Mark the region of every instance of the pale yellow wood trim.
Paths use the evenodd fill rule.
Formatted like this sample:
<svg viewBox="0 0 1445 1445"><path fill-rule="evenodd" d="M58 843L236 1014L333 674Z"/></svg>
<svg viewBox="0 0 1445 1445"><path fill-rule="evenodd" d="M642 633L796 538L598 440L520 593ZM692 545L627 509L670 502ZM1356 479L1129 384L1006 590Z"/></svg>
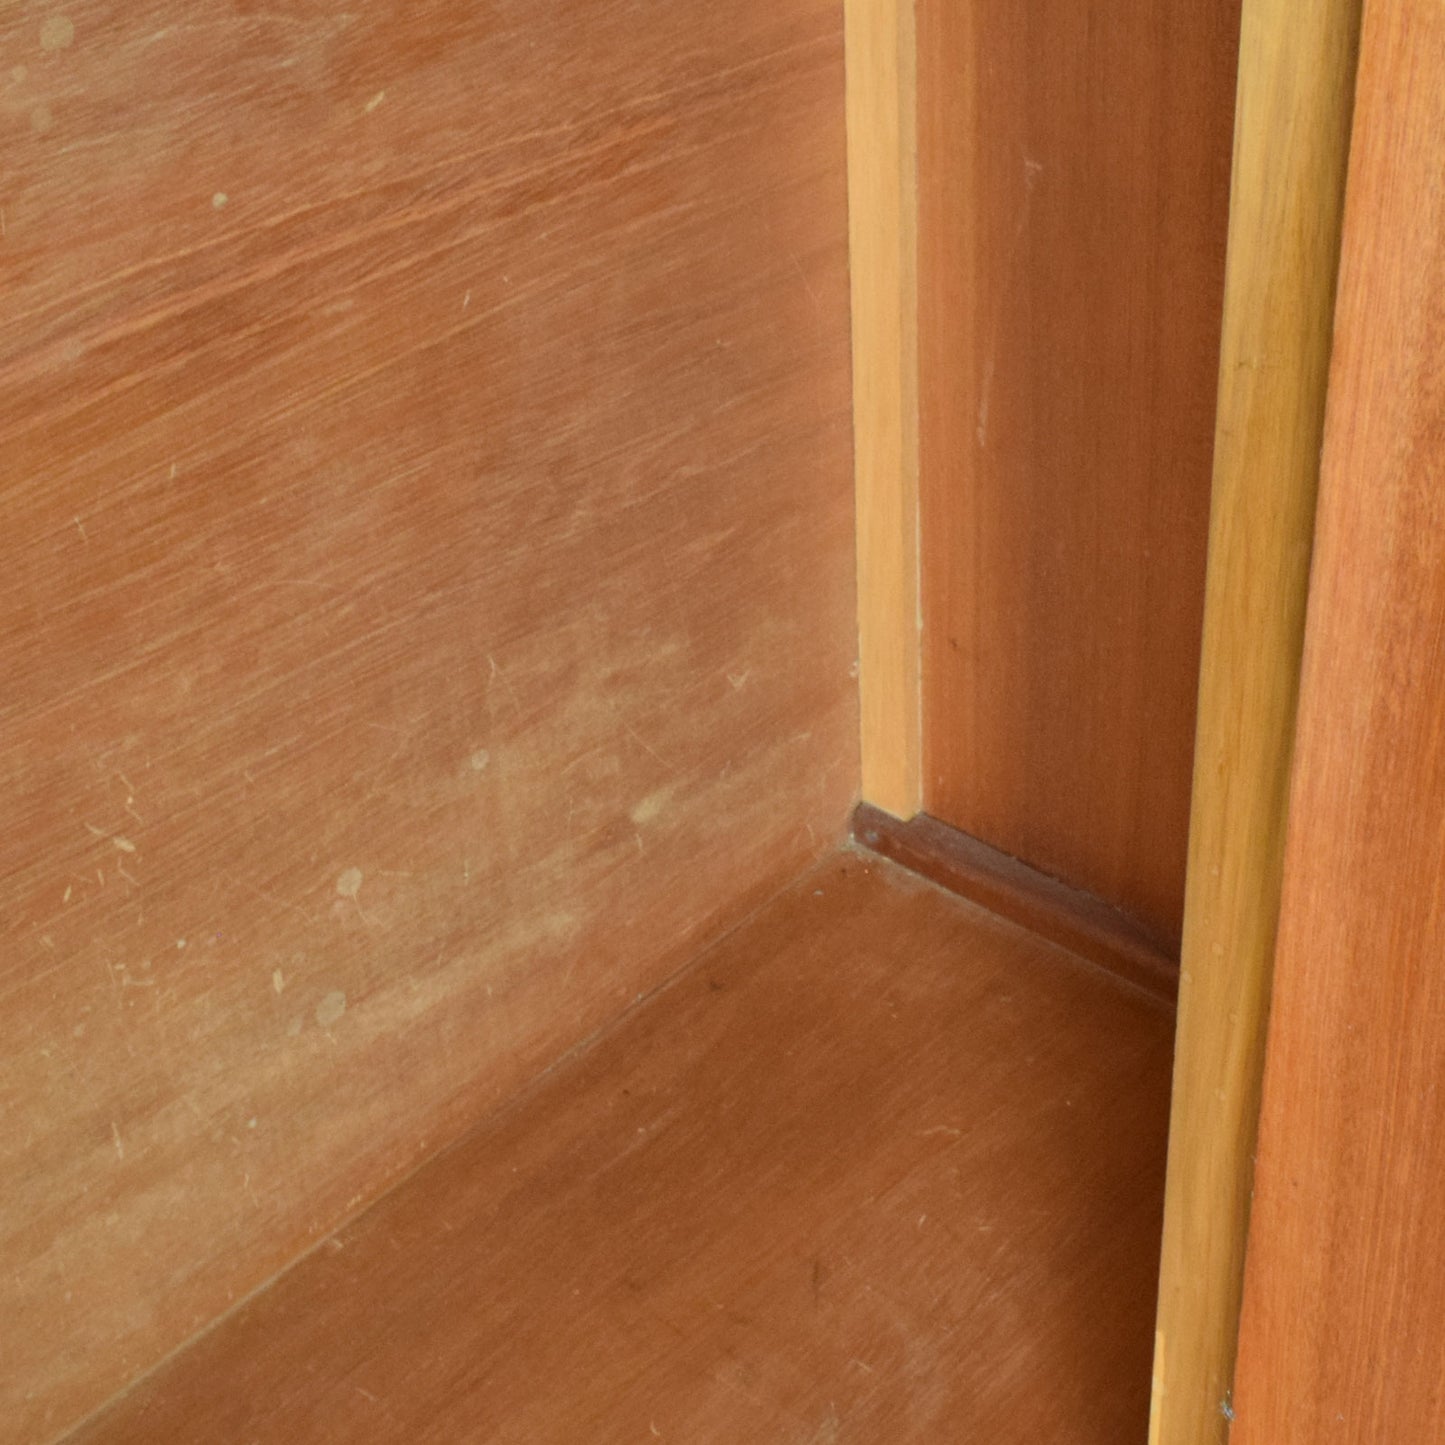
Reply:
<svg viewBox="0 0 1445 1445"><path fill-rule="evenodd" d="M860 654L862 798L902 818L911 817L921 806L920 606L919 600L916 171L916 62L913 0L846 0L847 108Z"/></svg>
<svg viewBox="0 0 1445 1445"><path fill-rule="evenodd" d="M1326 394L1361 0L1244 0L1202 667L1150 1439L1152 1445L1222 1445L1227 1440L1287 814L1287 800Z"/></svg>

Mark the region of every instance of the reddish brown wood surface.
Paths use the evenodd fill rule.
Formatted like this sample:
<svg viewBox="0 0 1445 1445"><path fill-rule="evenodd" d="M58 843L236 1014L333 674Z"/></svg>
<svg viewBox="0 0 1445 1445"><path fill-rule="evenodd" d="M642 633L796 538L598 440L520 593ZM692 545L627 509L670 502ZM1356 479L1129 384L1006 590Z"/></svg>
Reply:
<svg viewBox="0 0 1445 1445"><path fill-rule="evenodd" d="M1399 0L1365 7L1295 769L1236 1390L1235 1445L1420 1445L1445 1438L1445 1137L1445 827L1445 211L1445 12L1436 4Z"/></svg>
<svg viewBox="0 0 1445 1445"><path fill-rule="evenodd" d="M864 803L855 812L852 825L855 839L863 846L937 882L944 887L1172 1003L1179 984L1178 961L1126 915L1090 895L1071 888L924 814L906 822Z"/></svg>
<svg viewBox="0 0 1445 1445"><path fill-rule="evenodd" d="M582 1057L552 1074L505 1117L469 1136L77 1435L76 1445L188 1439L318 1445L327 1442L603 1441L993 1442L1107 1445L1144 1438L1164 1155L1171 1012L1055 948L879 860L845 853L815 870Z"/></svg>
<svg viewBox="0 0 1445 1445"><path fill-rule="evenodd" d="M858 781L841 13L823 0L699 7L640 0L394 0L345 10L313 0L33 0L0 12L0 776L6 808L0 868L0 1440L42 1441L101 1401L621 1008L841 834Z"/></svg>
<svg viewBox="0 0 1445 1445"><path fill-rule="evenodd" d="M926 810L965 832L1130 912L1177 948L1181 922L1221 315L1239 1L920 0L919 17L921 456Z"/></svg>

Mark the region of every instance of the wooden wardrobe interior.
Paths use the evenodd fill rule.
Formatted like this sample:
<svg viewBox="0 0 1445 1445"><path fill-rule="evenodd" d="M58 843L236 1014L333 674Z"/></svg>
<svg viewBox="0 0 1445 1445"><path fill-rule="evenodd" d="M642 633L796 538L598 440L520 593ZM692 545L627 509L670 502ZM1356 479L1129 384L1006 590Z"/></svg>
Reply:
<svg viewBox="0 0 1445 1445"><path fill-rule="evenodd" d="M1206 1444L1227 1436L1358 41L1358 0L1299 9L1279 0L745 0L719 7L646 0L417 0L339 11L316 0L23 0L0 15L0 553L0 759L11 822L0 836L0 1442L944 1441Z"/></svg>

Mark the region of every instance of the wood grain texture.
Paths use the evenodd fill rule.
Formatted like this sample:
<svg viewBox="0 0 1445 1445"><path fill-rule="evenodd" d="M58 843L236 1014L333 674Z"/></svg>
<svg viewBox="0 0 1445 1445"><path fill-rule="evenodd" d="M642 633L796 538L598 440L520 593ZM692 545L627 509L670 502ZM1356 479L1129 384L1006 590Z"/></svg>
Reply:
<svg viewBox="0 0 1445 1445"><path fill-rule="evenodd" d="M854 417L857 518L862 796L901 818L912 818L922 803L922 760L919 599L916 52L914 0L845 0Z"/></svg>
<svg viewBox="0 0 1445 1445"><path fill-rule="evenodd" d="M298 1444L507 1441L857 1442L1107 1445L1144 1437L1173 1013L1054 948L879 860L844 854L812 872L580 1059L547 1077L519 1106L436 1161L79 1433L73 1445L172 1439Z"/></svg>
<svg viewBox="0 0 1445 1445"><path fill-rule="evenodd" d="M1359 0L1340 0L1303 9L1287 0L1244 0L1202 663L1151 1424L1151 1445L1225 1445L1234 1368L1288 810L1288 795L1332 333L1359 24Z"/></svg>
<svg viewBox="0 0 1445 1445"><path fill-rule="evenodd" d="M702 9L642 0L422 0L341 10L312 0L70 0L5 6L0 17L0 679L0 764L8 821L0 841L0 1321L0 1440L45 1440L147 1367L678 965L841 835L858 786L842 23L835 4L801 0Z"/></svg>
<svg viewBox="0 0 1445 1445"><path fill-rule="evenodd" d="M922 0L919 7L920 448L923 555L925 809L933 816L1133 914L1177 949L1181 926L1203 592L1236 62L1239 0L1178 1Z"/></svg>
<svg viewBox="0 0 1445 1445"><path fill-rule="evenodd" d="M1353 1445L1445 1439L1445 1220L1438 1203L1445 1189L1445 974L1445 827L1445 251L1445 9L1399 0L1365 6L1286 862L1236 1390L1236 1445Z"/></svg>
<svg viewBox="0 0 1445 1445"><path fill-rule="evenodd" d="M854 812L853 835L859 844L929 879L1001 917L1007 919L1173 1004L1178 988L1178 962L1123 912L1049 877L925 814L904 822L864 803Z"/></svg>

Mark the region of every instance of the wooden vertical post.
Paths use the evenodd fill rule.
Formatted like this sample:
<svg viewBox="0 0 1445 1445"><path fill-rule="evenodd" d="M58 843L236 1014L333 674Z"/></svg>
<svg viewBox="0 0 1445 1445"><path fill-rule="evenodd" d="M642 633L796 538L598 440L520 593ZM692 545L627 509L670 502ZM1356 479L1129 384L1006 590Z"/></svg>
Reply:
<svg viewBox="0 0 1445 1445"><path fill-rule="evenodd" d="M847 110L858 565L863 799L900 817L909 818L921 807L920 636L919 618L915 48L913 0L846 0Z"/></svg>
<svg viewBox="0 0 1445 1445"><path fill-rule="evenodd" d="M1227 1440L1283 858L1290 772L1325 405L1359 26L1360 0L1326 0L1303 8L1290 0L1244 0L1204 635L1150 1445L1220 1445Z"/></svg>
<svg viewBox="0 0 1445 1445"><path fill-rule="evenodd" d="M1439 1205L1445 1177L1445 827L1445 369L1445 7L1436 0L1369 0L1364 15L1315 551L1236 1382L1236 1445L1418 1445L1445 1440L1445 1216Z"/></svg>

